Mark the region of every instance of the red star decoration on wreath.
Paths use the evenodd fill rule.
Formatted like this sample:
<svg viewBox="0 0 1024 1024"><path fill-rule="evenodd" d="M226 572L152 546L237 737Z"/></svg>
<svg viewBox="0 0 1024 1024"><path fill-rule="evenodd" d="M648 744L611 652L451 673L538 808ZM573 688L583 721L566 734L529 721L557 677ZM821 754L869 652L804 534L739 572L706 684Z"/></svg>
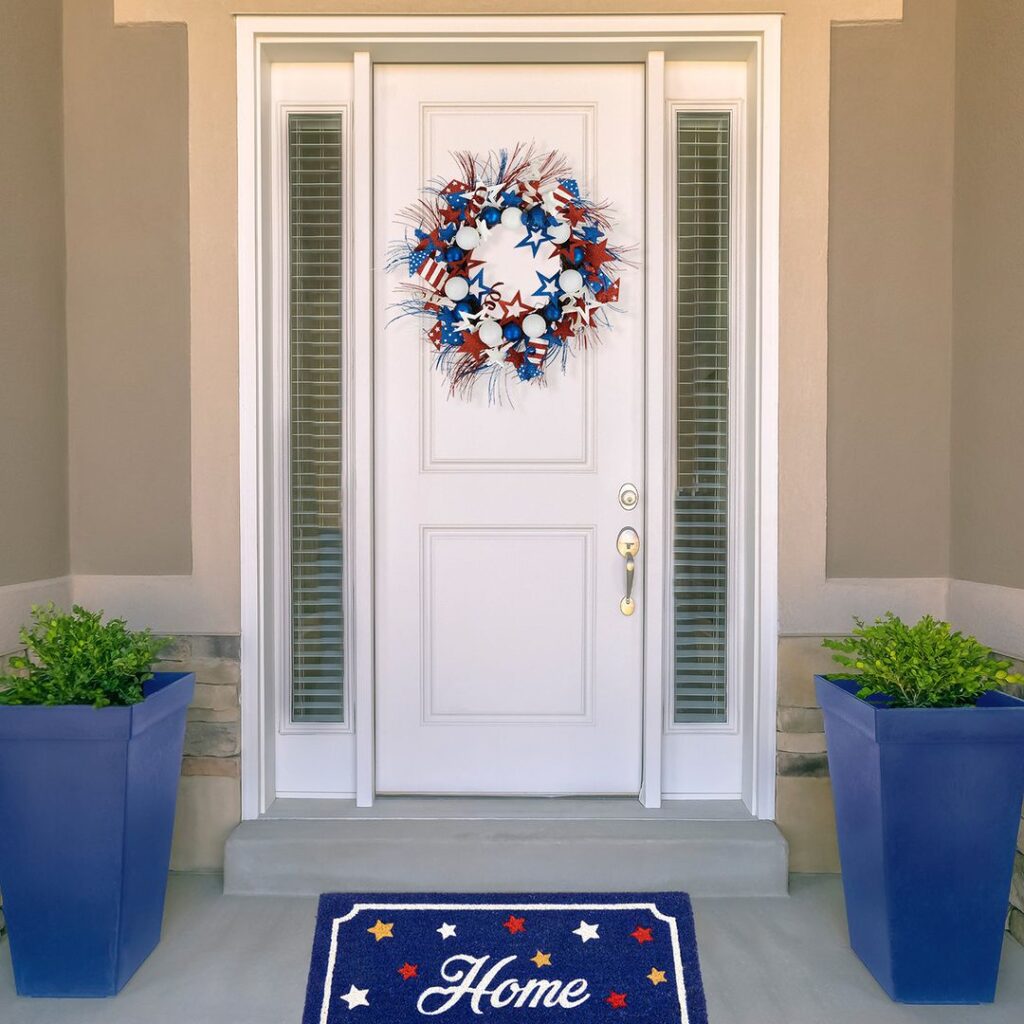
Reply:
<svg viewBox="0 0 1024 1024"><path fill-rule="evenodd" d="M507 929L510 935L514 935L518 933L525 932L525 917L516 917L510 914L509 918L501 926Z"/></svg>
<svg viewBox="0 0 1024 1024"><path fill-rule="evenodd" d="M509 319L517 320L525 314L532 311L533 307L529 306L524 302L520 291L517 291L512 299L508 301L501 299L497 300L502 312L502 320Z"/></svg>
<svg viewBox="0 0 1024 1024"><path fill-rule="evenodd" d="M626 1008L627 1004L627 998L625 993L617 992L613 990L605 1000L612 1009Z"/></svg>
<svg viewBox="0 0 1024 1024"><path fill-rule="evenodd" d="M507 352L505 359L505 361L511 364L517 370L521 367L525 360L525 353L510 348Z"/></svg>
<svg viewBox="0 0 1024 1024"><path fill-rule="evenodd" d="M463 341L459 348L460 353L478 360L483 359L488 348L481 340L478 332L468 332L463 334Z"/></svg>
<svg viewBox="0 0 1024 1024"><path fill-rule="evenodd" d="M653 938L651 929L647 927L638 926L631 934L631 937L635 938L639 945L649 942L653 942Z"/></svg>
<svg viewBox="0 0 1024 1024"><path fill-rule="evenodd" d="M575 226L586 217L585 210L580 207L570 204L565 209L565 216L571 225Z"/></svg>
<svg viewBox="0 0 1024 1024"><path fill-rule="evenodd" d="M603 239L598 243L591 243L586 245L586 258L592 270L597 271L605 262L614 261L615 256L607 251L607 239Z"/></svg>
<svg viewBox="0 0 1024 1024"><path fill-rule="evenodd" d="M398 968L397 972L402 976L404 980L409 980L418 977L418 965L416 965L405 962L402 967Z"/></svg>

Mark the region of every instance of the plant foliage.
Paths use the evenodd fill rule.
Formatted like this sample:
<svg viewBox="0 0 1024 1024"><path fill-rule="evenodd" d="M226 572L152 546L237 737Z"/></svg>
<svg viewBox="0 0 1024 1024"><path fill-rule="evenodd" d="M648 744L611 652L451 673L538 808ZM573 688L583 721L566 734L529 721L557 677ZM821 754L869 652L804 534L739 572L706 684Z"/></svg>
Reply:
<svg viewBox="0 0 1024 1024"><path fill-rule="evenodd" d="M889 698L888 706L896 708L933 708L972 706L983 693L1024 679L1008 672L1012 662L995 659L990 651L974 638L952 630L950 625L926 615L911 627L890 611L869 626L857 617L851 636L843 639L825 639L822 645L835 651L832 660L857 671L830 678L853 678L862 685L857 697L883 695Z"/></svg>
<svg viewBox="0 0 1024 1024"><path fill-rule="evenodd" d="M947 623L940 623L929 614L913 626L907 626L898 616L889 611L868 626L858 617L852 635L841 640L823 640L821 645L837 652L833 656L834 661L854 671L830 678L851 678L862 684L856 695L862 698L879 694L889 697L890 708L961 708L974 705L982 693L1024 679L1009 672L1012 662L1000 662L989 649L972 637L953 631Z"/></svg>
<svg viewBox="0 0 1024 1024"><path fill-rule="evenodd" d="M10 658L12 674L0 675L0 705L91 705L97 708L113 705L131 705L143 700L143 683L152 677L151 667L158 654L170 641L152 636L150 630L130 631L122 618L102 622L102 612L90 612L76 604L70 614L50 605L32 607L32 623L19 631L25 654Z"/></svg>

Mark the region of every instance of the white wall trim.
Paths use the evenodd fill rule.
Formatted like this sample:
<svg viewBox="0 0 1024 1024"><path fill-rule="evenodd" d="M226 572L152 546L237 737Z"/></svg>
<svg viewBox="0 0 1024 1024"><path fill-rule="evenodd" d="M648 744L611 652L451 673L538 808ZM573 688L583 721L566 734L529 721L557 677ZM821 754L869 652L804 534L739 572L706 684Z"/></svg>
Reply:
<svg viewBox="0 0 1024 1024"><path fill-rule="evenodd" d="M18 649L20 628L28 622L31 606L52 602L59 606L67 606L71 600L72 583L70 575L56 578L26 582L0 587L0 655L6 655Z"/></svg>
<svg viewBox="0 0 1024 1024"><path fill-rule="evenodd" d="M996 652L1018 659L1024 659L1024 590L989 584L954 579L949 581L947 617L956 629L973 635Z"/></svg>
<svg viewBox="0 0 1024 1024"><path fill-rule="evenodd" d="M760 43L758 102L760 130L756 155L760 180L757 190L756 254L755 369L756 434L755 449L757 492L755 499L755 547L753 561L755 608L753 619L753 749L749 793L744 793L752 814L763 819L774 819L776 802L777 638L779 622L779 419L781 150L782 26L780 18L765 27Z"/></svg>
<svg viewBox="0 0 1024 1024"><path fill-rule="evenodd" d="M644 633L643 766L640 800L646 808L659 808L662 800L662 764L665 693L669 686L671 660L666 644L666 621L671 604L666 563L670 548L668 504L670 415L667 406L664 367L671 366L667 312L665 118L665 54L661 50L648 53L646 69L645 240L645 353L645 443L644 500L647 547L659 556L644 560Z"/></svg>

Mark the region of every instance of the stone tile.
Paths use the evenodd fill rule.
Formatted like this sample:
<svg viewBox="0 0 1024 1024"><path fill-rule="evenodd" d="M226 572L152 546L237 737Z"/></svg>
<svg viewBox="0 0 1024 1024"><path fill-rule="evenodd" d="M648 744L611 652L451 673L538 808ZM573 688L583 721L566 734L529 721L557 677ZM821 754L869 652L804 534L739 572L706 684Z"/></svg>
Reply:
<svg viewBox="0 0 1024 1024"><path fill-rule="evenodd" d="M194 658L189 662L189 668L196 673L197 683L208 684L231 684L238 686L240 682L240 664L236 661L227 659L207 658Z"/></svg>
<svg viewBox="0 0 1024 1024"><path fill-rule="evenodd" d="M826 749L825 737L823 733L799 732L779 732L777 739L778 750L783 752L817 754L825 753Z"/></svg>
<svg viewBox="0 0 1024 1024"><path fill-rule="evenodd" d="M197 681L191 707L213 710L226 710L238 706L239 702L237 685L231 684L214 684Z"/></svg>
<svg viewBox="0 0 1024 1024"><path fill-rule="evenodd" d="M240 657L240 636L236 634L195 635L192 639L192 645L194 656L200 657L238 661Z"/></svg>
<svg viewBox="0 0 1024 1024"><path fill-rule="evenodd" d="M1024 912L1024 854L1017 853L1015 857L1014 868L1014 872L1011 885L1010 900L1010 904L1022 912Z"/></svg>
<svg viewBox="0 0 1024 1024"><path fill-rule="evenodd" d="M191 638L187 636L172 636L168 645L161 652L161 662L168 662L176 664L188 661L192 655L192 647Z"/></svg>
<svg viewBox="0 0 1024 1024"><path fill-rule="evenodd" d="M1008 919L1007 926L1010 933L1021 945L1024 945L1024 913L1015 908L1011 908Z"/></svg>
<svg viewBox="0 0 1024 1024"><path fill-rule="evenodd" d="M182 762L182 776L215 776L240 779L240 760L237 756L224 758L201 756L185 756Z"/></svg>
<svg viewBox="0 0 1024 1024"><path fill-rule="evenodd" d="M824 729L823 718L823 712L817 708L791 707L779 707L778 712L778 728L780 732L801 733L823 733Z"/></svg>
<svg viewBox="0 0 1024 1024"><path fill-rule="evenodd" d="M184 752L186 756L202 756L225 757L240 754L240 726L238 722L216 722L188 721L186 728Z"/></svg>
<svg viewBox="0 0 1024 1024"><path fill-rule="evenodd" d="M784 777L777 780L776 823L788 841L790 852L790 870L794 872L825 873L839 871L839 862L830 779L811 777Z"/></svg>
<svg viewBox="0 0 1024 1024"><path fill-rule="evenodd" d="M228 836L240 821L240 783L234 778L189 775L180 779L170 868L179 871L220 871L223 867L224 845Z"/></svg>
<svg viewBox="0 0 1024 1024"><path fill-rule="evenodd" d="M813 708L818 706L814 690L814 675L831 672L837 667L831 659L831 652L821 646L821 637L780 637L778 650L779 702L780 706Z"/></svg>
<svg viewBox="0 0 1024 1024"><path fill-rule="evenodd" d="M781 777L826 777L829 775L827 757L824 753L793 753L779 750L777 757L777 775Z"/></svg>
<svg viewBox="0 0 1024 1024"><path fill-rule="evenodd" d="M222 710L192 707L188 711L188 722L240 722L240 708L236 703L234 707Z"/></svg>

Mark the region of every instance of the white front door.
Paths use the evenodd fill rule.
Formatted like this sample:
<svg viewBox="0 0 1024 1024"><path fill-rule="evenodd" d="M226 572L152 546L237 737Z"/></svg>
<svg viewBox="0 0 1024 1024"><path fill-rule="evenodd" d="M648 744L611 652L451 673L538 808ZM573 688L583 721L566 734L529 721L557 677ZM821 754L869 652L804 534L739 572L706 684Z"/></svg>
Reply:
<svg viewBox="0 0 1024 1024"><path fill-rule="evenodd" d="M615 241L643 254L644 172L644 74L642 65L416 65L378 65L374 71L375 433L376 791L437 794L637 794L641 785L643 600L632 617L619 611L625 587L625 561L616 549L617 534L627 525L642 533L644 405L644 281L640 266L623 273L620 301L597 347L570 358L565 374L550 366L544 386L515 383L505 404L492 404L481 387L470 398L450 397L416 320L393 318L399 276L382 273L388 241L403 234L396 214L415 201L428 181L458 177L453 151L488 153L523 142L565 153L586 192L613 205ZM495 231L481 255L500 262L503 281L537 282L529 249L514 250ZM618 504L619 487L635 483L642 501L628 512ZM642 547L634 594L642 594Z"/></svg>

